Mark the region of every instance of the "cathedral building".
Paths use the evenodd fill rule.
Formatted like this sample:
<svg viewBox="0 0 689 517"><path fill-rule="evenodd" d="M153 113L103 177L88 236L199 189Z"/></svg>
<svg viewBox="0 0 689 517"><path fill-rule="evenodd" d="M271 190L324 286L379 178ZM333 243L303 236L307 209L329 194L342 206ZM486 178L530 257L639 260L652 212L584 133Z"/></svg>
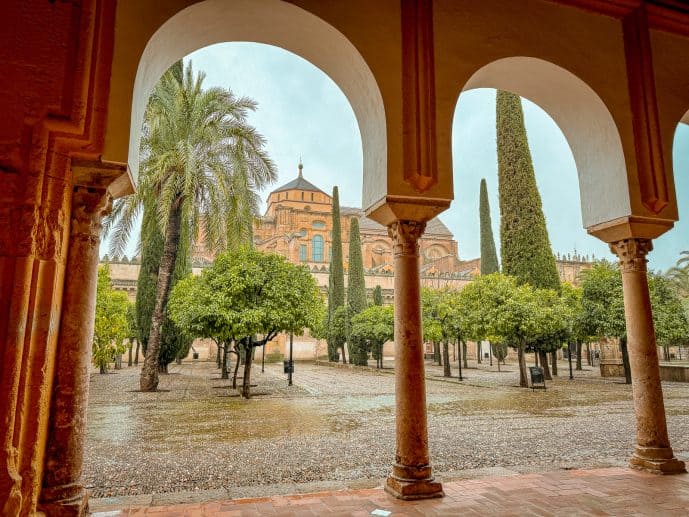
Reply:
<svg viewBox="0 0 689 517"><path fill-rule="evenodd" d="M331 196L304 178L303 164L299 163L298 177L268 194L266 213L257 220L254 230L254 243L257 249L282 255L292 263L308 265L311 271L327 271L332 254L332 219L333 201ZM368 275L389 274L393 272L392 242L385 227L370 219L366 218L362 209L344 206L340 208L344 266L348 269L350 223L354 217L359 220L364 268ZM463 272L459 259L457 244L449 230L437 217L427 223L426 230L420 244L422 271L431 275L457 275Z"/></svg>

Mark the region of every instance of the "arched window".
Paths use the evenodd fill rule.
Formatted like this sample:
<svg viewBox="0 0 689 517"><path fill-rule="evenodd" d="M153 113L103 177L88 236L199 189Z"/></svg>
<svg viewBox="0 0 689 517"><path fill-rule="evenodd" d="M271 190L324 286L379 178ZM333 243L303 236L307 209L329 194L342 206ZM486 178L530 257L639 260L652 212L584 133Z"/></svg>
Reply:
<svg viewBox="0 0 689 517"><path fill-rule="evenodd" d="M312 227L316 229L323 229L326 227L326 223L323 221L315 221L312 223Z"/></svg>
<svg viewBox="0 0 689 517"><path fill-rule="evenodd" d="M322 262L324 257L323 258L324 252L324 241L322 236L317 235L312 238L312 262Z"/></svg>

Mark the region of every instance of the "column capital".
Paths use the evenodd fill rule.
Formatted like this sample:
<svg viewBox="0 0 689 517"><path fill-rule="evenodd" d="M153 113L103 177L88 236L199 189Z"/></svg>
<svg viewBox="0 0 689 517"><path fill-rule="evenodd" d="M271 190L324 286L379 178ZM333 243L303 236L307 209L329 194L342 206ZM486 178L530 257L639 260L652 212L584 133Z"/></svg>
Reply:
<svg viewBox="0 0 689 517"><path fill-rule="evenodd" d="M82 237L88 239L93 239L99 242L101 231L101 224L103 217L109 214L112 208L112 196L107 189L101 188L89 188L75 185L73 193L71 227L71 235L74 237Z"/></svg>
<svg viewBox="0 0 689 517"><path fill-rule="evenodd" d="M637 238L630 238L610 243L610 250L617 255L622 272L647 272L647 260L646 256L653 248L651 239Z"/></svg>
<svg viewBox="0 0 689 517"><path fill-rule="evenodd" d="M418 242L425 230L426 222L398 220L388 226L388 234L393 242L394 256L407 255L411 255L418 256L419 250Z"/></svg>

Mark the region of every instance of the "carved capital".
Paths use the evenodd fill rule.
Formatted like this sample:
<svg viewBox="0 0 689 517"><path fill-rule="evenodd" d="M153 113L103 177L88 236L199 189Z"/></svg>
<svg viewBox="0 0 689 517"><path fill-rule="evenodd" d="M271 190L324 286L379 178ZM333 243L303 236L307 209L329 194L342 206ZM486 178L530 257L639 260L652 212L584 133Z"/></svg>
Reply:
<svg viewBox="0 0 689 517"><path fill-rule="evenodd" d="M112 195L105 189L98 189L82 187L75 187L73 195L71 227L71 236L94 240L97 244L100 238L103 217L110 213L112 206Z"/></svg>
<svg viewBox="0 0 689 517"><path fill-rule="evenodd" d="M388 227L388 233L393 242L394 256L403 255L414 255L418 256L419 252L419 248L418 241L425 231L426 223L414 221L396 221Z"/></svg>
<svg viewBox="0 0 689 517"><path fill-rule="evenodd" d="M624 239L616 242L610 243L610 250L618 256L620 265L622 272L647 272L647 261L646 256L653 248L651 239L635 238L630 239Z"/></svg>

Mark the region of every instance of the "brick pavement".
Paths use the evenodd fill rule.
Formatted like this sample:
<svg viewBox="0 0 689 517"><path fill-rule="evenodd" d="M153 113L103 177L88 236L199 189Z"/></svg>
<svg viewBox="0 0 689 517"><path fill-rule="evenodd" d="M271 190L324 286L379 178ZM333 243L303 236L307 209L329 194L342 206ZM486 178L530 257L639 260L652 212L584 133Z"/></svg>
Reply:
<svg viewBox="0 0 689 517"><path fill-rule="evenodd" d="M376 509L391 511L391 517L416 516L600 516L612 515L668 517L689 515L689 474L662 477L622 468L562 471L455 481L443 484L446 495L443 499L409 502L399 501L389 496L381 489L353 490L286 496L208 502L203 504L129 508L114 512L94 513L96 517L123 515L151 515L173 517L217 516L221 517L280 516L366 516Z"/></svg>

